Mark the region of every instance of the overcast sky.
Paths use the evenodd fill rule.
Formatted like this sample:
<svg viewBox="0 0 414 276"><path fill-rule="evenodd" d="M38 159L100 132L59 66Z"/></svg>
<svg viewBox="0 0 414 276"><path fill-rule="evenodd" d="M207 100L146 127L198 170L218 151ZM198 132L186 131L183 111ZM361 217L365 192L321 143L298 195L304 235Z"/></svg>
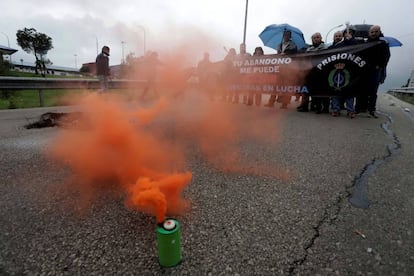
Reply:
<svg viewBox="0 0 414 276"><path fill-rule="evenodd" d="M213 61L222 59L226 53L224 49L233 47L237 49L243 40L246 0L120 0L116 1L102 0L44 0L40 1L24 0L13 0L2 6L0 21L0 44L20 50L12 56L13 61L34 62L34 57L24 52L16 43L16 31L25 28L34 28L39 32L44 33L52 38L54 48L48 52L48 58L57 66L75 67L80 68L83 63L95 61L98 44L99 51L104 44L111 47L110 65L119 64L128 53L134 53L136 57L144 54L144 44L147 51L158 51L161 57L179 52L190 65L195 65L205 51L210 52ZM248 7L246 42L248 52L252 52L256 46L264 46L258 36L265 27L271 24L288 23L297 27L303 31L307 43L310 43L310 36L315 32L321 32L324 39L329 34L326 42L331 42L334 31L328 32L335 26L349 22L353 24L379 24L384 34L398 38L405 45L391 48L391 58L388 69L388 78L382 89L398 87L405 83L414 67L414 2L407 0L350 0L346 1L330 0L300 0L292 1L270 0L250 0ZM265 54L276 53L272 48L264 47Z"/></svg>

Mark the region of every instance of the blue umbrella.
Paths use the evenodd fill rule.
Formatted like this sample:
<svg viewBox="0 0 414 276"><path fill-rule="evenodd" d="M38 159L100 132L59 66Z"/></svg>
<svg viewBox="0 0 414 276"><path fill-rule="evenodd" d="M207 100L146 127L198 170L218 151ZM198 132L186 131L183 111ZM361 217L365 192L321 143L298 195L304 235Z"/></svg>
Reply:
<svg viewBox="0 0 414 276"><path fill-rule="evenodd" d="M259 38L261 39L265 46L272 48L277 50L278 45L283 41L283 35L285 31L291 31L291 40L296 44L298 49L304 48L306 45L302 31L299 29L286 23L282 24L273 24L268 26L260 33Z"/></svg>
<svg viewBox="0 0 414 276"><path fill-rule="evenodd" d="M399 47L403 45L399 40L393 37L385 36L384 35L383 39L386 40L390 48L391 47Z"/></svg>

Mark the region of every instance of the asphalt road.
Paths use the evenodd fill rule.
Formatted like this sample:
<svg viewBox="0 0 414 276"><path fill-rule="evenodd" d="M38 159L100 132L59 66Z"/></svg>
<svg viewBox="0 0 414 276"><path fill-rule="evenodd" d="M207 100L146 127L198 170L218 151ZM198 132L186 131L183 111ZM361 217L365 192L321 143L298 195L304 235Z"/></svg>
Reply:
<svg viewBox="0 0 414 276"><path fill-rule="evenodd" d="M291 177L283 178L264 173L257 174L220 170L212 166L196 150L192 153L188 167L194 176L184 194L192 203L191 211L176 218L181 222L182 263L172 268L161 268L158 261L154 218L145 214L128 210L120 197L110 193L104 194L85 211L78 213L74 204L77 194L64 184L69 173L67 169L47 159L42 152L60 128L25 129L24 125L35 121L45 112L70 112L70 108L55 108L0 111L0 275L298 275L413 275L414 267L414 121L413 117L414 107L388 95L380 95L377 103L380 114L378 120L361 114L352 120L344 116L334 118L327 114L297 113L293 103L287 111L228 104L228 108L247 110L256 116L273 116L283 121L277 125L281 136L278 144L266 145L252 141L242 141L242 153L252 160L273 165L291 173ZM350 199L369 208L358 208L350 203Z"/></svg>

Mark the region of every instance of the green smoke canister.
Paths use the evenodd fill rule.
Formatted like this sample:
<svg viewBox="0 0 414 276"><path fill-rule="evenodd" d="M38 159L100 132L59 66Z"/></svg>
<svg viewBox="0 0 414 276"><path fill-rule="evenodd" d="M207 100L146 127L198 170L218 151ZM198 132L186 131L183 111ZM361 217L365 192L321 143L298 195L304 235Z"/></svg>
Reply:
<svg viewBox="0 0 414 276"><path fill-rule="evenodd" d="M180 233L180 225L178 221L172 218L168 218L163 222L158 224L156 230L157 234L158 250L159 262L161 266L166 267L170 267L175 266L179 264L182 258L181 250Z"/></svg>

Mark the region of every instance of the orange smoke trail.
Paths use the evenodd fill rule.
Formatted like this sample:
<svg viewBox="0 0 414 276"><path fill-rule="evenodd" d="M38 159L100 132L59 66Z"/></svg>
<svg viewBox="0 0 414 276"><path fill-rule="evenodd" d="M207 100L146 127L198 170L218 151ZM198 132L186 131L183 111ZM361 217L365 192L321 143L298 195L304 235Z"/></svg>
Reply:
<svg viewBox="0 0 414 276"><path fill-rule="evenodd" d="M176 174L167 176L158 180L152 180L148 178L139 178L136 183L129 188L129 195L127 205L132 209L136 209L153 214L156 213L157 222L162 222L168 209L169 213L181 213L188 208L188 203L180 198L182 192L186 185L190 182L192 177L190 173L186 173L182 174Z"/></svg>
<svg viewBox="0 0 414 276"><path fill-rule="evenodd" d="M131 208L148 212L156 216L158 221L162 220L167 212L177 212L187 204L181 197L181 193L184 188L191 180L191 173L172 174L184 168L184 158L181 149L166 140L156 136L146 125L162 111L165 105L162 101L157 103L152 110L133 110L115 97L101 97L93 95L84 98L79 104L84 111L84 115L77 128L70 128L65 130L53 141L50 151L50 156L63 162L71 168L75 176L84 184L80 189L86 191L105 189L108 181L112 181L119 189L123 190L126 197L126 205Z"/></svg>

